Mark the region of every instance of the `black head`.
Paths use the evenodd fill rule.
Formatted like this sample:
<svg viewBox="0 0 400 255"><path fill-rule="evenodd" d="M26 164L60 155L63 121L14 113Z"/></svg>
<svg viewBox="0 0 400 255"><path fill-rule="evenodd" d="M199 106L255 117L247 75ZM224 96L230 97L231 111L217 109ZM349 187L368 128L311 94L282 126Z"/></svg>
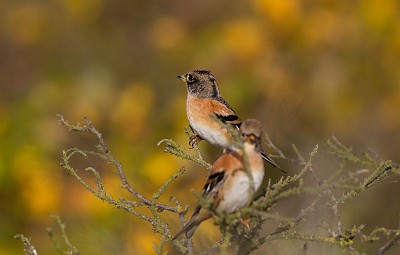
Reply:
<svg viewBox="0 0 400 255"><path fill-rule="evenodd" d="M188 93L201 98L216 98L220 96L216 80L210 71L206 69L197 69L183 75L177 77L187 84Z"/></svg>

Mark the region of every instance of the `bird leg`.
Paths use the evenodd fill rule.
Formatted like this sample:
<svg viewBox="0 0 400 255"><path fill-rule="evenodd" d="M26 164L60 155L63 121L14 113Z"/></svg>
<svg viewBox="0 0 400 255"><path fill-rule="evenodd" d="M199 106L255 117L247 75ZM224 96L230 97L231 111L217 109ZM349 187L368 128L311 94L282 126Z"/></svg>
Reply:
<svg viewBox="0 0 400 255"><path fill-rule="evenodd" d="M190 136L189 140L189 144L191 147L192 148L198 147L197 146L197 144L202 140L203 140L198 134L194 134Z"/></svg>
<svg viewBox="0 0 400 255"><path fill-rule="evenodd" d="M204 140L199 136L200 135L194 134L190 136L189 140L189 144L191 147L191 148L195 149L198 154L199 158L202 160L204 160L197 145L201 140Z"/></svg>
<svg viewBox="0 0 400 255"><path fill-rule="evenodd" d="M240 221L241 224L245 226L248 231L252 230L250 228L249 222L250 224L250 218L246 218L246 219L241 218Z"/></svg>

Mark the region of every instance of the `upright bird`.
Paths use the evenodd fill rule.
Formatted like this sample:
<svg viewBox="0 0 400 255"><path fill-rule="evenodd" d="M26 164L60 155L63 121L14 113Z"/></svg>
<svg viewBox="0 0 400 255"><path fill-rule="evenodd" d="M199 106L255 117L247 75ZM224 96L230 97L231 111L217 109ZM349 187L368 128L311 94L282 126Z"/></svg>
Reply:
<svg viewBox="0 0 400 255"><path fill-rule="evenodd" d="M191 238L195 231L200 224L212 216L211 211L222 213L220 212L231 213L250 204L252 197L250 190L251 186L249 176L246 170L243 155L245 152L248 158L249 168L252 175L254 192L260 187L264 176L264 165L261 153L261 146L262 126L259 121L252 119L248 119L243 122L240 128L240 136L243 143L243 151L238 149L232 150L226 150L215 162L212 167L210 174L201 194L202 198L210 202L210 207L204 209L199 203L196 207L190 221L174 236L174 240L178 238L185 233L187 238Z"/></svg>
<svg viewBox="0 0 400 255"><path fill-rule="evenodd" d="M237 128L239 128L242 123L240 119L236 114L232 107L227 103L221 95L215 78L209 70L205 69L196 69L186 74L177 76L178 78L186 83L188 92L186 106L186 111L189 123L191 128L196 134L190 137L190 145L195 145L202 140L206 140L213 145L232 150L235 146L234 139L231 133L216 120L216 117L224 123L229 124ZM262 151L261 156L271 165L280 169L284 172L275 162Z"/></svg>

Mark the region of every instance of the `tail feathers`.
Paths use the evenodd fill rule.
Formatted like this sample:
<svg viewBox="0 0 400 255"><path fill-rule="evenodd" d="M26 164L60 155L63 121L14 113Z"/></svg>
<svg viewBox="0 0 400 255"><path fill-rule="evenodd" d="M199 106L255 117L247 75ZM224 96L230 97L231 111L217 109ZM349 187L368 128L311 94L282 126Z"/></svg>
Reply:
<svg viewBox="0 0 400 255"><path fill-rule="evenodd" d="M278 164L274 162L271 158L266 155L264 151L262 151L261 155L263 159L269 163L274 167L277 168L283 172L283 173L288 174L287 172L280 167L279 166Z"/></svg>
<svg viewBox="0 0 400 255"><path fill-rule="evenodd" d="M191 238L193 235L195 231L199 225L200 224L196 222L192 220L191 220L174 236L172 240L176 240L178 238L183 234L185 233L187 239Z"/></svg>

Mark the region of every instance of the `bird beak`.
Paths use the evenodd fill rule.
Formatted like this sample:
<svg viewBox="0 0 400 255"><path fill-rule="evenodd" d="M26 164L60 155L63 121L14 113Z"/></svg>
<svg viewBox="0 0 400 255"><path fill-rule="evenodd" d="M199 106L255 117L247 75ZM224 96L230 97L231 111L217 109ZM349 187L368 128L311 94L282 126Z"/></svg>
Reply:
<svg viewBox="0 0 400 255"><path fill-rule="evenodd" d="M184 82L186 82L186 78L185 75L180 75L178 76L176 77Z"/></svg>

